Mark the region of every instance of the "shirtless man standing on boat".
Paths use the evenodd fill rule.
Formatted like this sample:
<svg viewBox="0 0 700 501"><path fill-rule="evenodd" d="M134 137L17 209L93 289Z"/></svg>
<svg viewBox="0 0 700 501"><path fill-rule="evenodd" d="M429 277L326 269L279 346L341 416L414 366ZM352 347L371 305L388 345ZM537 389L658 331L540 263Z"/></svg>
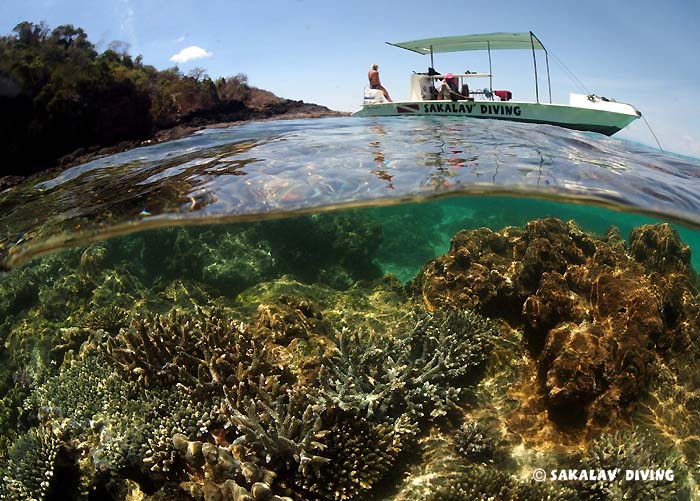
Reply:
<svg viewBox="0 0 700 501"><path fill-rule="evenodd" d="M387 90L381 85L377 64L373 64L368 74L369 83L371 89L376 89L382 91L384 96L388 102L393 102L389 95Z"/></svg>

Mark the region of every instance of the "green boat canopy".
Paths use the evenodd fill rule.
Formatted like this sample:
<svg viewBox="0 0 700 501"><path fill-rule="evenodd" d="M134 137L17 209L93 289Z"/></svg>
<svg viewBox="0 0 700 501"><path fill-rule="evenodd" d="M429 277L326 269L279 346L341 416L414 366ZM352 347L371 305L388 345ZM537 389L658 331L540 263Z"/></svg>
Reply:
<svg viewBox="0 0 700 501"><path fill-rule="evenodd" d="M532 32L523 32L519 33L500 33L468 35L425 39L396 43L387 42L388 44L422 54L453 52L476 50L526 49L530 50L537 49L546 50L544 46Z"/></svg>

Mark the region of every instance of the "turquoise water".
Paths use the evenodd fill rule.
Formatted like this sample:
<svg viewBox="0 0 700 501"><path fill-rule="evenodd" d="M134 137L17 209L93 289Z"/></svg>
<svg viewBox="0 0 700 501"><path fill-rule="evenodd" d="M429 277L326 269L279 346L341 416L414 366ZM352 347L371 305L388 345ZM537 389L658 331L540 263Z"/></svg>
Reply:
<svg viewBox="0 0 700 501"><path fill-rule="evenodd" d="M507 226L524 226L531 220L547 217L559 218L565 221L574 220L584 231L603 236L611 226L616 226L623 238L627 238L636 226L665 222L660 218L620 211L614 211L594 206L520 197L478 196L480 197L452 198L418 204L405 204L400 206L369 209L368 214L383 226L384 235L378 257L384 271L394 274L404 281L410 280L428 259L447 252L451 238L459 230L487 227L497 231ZM700 232L681 224L673 224L675 229L692 250L691 261L696 271L700 270Z"/></svg>
<svg viewBox="0 0 700 501"><path fill-rule="evenodd" d="M601 136L542 126L496 122L390 118L277 121L204 131L179 141L134 149L39 179L0 193L0 252L5 270L0 279L0 499L253 499L257 500L644 499L697 499L700 429L697 398L700 348L700 197L700 162Z"/></svg>

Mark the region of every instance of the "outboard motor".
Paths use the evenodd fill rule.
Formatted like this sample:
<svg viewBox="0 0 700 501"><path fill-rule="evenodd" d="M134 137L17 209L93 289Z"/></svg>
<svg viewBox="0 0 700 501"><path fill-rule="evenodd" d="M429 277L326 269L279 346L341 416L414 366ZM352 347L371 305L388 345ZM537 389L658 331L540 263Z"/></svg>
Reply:
<svg viewBox="0 0 700 501"><path fill-rule="evenodd" d="M364 90L364 98L363 105L373 104L377 104L384 103L385 99L382 91L378 89L372 89L367 86Z"/></svg>

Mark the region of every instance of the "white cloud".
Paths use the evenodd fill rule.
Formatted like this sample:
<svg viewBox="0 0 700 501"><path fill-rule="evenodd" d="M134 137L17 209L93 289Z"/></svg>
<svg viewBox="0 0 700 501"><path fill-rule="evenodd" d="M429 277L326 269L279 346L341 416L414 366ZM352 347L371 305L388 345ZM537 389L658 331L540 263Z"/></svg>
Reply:
<svg viewBox="0 0 700 501"><path fill-rule="evenodd" d="M209 52L202 48L197 46L189 46L189 47L182 49L179 53L172 56L170 60L177 63L185 63L189 61L199 59L211 57L214 53Z"/></svg>
<svg viewBox="0 0 700 501"><path fill-rule="evenodd" d="M184 36L179 37L176 41L176 42L180 43L184 41L187 38Z"/></svg>

